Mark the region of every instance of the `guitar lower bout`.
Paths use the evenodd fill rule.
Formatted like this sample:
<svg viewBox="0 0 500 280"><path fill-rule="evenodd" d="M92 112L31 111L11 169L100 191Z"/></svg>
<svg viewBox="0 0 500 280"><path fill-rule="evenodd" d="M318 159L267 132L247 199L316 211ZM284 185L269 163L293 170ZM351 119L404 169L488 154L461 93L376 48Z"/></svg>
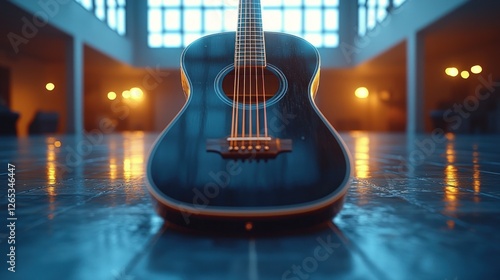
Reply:
<svg viewBox="0 0 500 280"><path fill-rule="evenodd" d="M349 153L342 139L321 113L313 101L319 81L320 58L317 49L303 39L288 34L269 32L261 33L265 38L265 57L260 57L261 49L245 54L237 47L243 43L234 31L206 36L195 41L184 50L181 57L181 72L182 82L187 101L181 111L162 133L155 143L148 159L147 173L148 189L152 196L158 212L166 221L181 226L206 230L213 229L237 231L251 231L285 229L308 226L329 222L341 210L350 181L352 169Z"/></svg>

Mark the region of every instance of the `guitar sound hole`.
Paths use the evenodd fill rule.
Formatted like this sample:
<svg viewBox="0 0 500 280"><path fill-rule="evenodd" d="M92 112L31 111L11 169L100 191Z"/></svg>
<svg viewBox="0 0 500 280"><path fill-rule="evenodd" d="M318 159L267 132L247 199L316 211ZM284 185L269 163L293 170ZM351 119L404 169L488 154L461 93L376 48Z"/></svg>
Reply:
<svg viewBox="0 0 500 280"><path fill-rule="evenodd" d="M270 99L277 94L280 87L280 80L273 72L266 68L258 67L247 67L240 69L236 79L235 70L230 71L224 78L222 82L222 88L224 93L230 100L234 101L236 99L241 104L254 104L261 103ZM236 82L237 87L234 86Z"/></svg>

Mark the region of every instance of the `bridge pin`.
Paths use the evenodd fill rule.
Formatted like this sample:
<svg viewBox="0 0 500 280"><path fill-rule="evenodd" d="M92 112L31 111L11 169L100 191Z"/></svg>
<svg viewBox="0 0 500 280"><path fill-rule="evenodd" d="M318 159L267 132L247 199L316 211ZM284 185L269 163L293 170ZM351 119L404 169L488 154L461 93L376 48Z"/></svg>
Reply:
<svg viewBox="0 0 500 280"><path fill-rule="evenodd" d="M266 145L264 148L265 151L269 151L270 149L270 147Z"/></svg>
<svg viewBox="0 0 500 280"><path fill-rule="evenodd" d="M258 145L254 148L257 150L261 150L262 146L260 145Z"/></svg>
<svg viewBox="0 0 500 280"><path fill-rule="evenodd" d="M247 147L249 149L247 150L252 150L253 149L253 145L252 147L251 145Z"/></svg>

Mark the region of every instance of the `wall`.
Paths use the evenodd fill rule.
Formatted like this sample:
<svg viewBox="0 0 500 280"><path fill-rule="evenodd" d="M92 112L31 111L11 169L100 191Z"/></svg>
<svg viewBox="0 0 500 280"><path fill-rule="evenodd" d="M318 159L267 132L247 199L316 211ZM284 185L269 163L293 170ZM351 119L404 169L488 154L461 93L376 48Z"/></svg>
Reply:
<svg viewBox="0 0 500 280"><path fill-rule="evenodd" d="M103 22L95 17L93 14L86 10L79 4L72 0L48 0L44 1L8 0L11 2L29 12L42 18L48 19L48 23L65 33L81 38L83 42L106 54L111 57L126 63L133 63L132 37L128 34L125 36L121 36L111 29ZM127 22L129 27L134 25L131 22ZM17 30L12 32L21 32ZM35 19L27 19L33 21Z"/></svg>
<svg viewBox="0 0 500 280"><path fill-rule="evenodd" d="M355 39L356 30L341 29L341 46L336 49L322 49L322 76L317 101L318 105L328 119L335 125L342 129L353 127L372 130L391 130L400 125L393 122L396 119L404 119L400 114L401 108L405 108L405 104L399 104L406 92L405 72L400 75L385 75L370 74L360 70L359 66L401 42L410 34L421 30L446 14L460 6L469 0L438 1L426 0L408 0L398 12L384 21L380 28L361 39ZM74 1L66 0L29 1L9 0L13 3L32 13L44 13L49 15L49 23L71 36L78 36L85 43L108 56L136 67L159 67L172 73L154 88L147 91L147 98L141 106L128 111L128 116L118 128L160 130L177 114L185 100L180 87L179 66L180 49L151 49L147 47L147 1L128 1L127 37L121 37ZM105 96L109 90L119 91L140 84L147 72L141 75L116 77L85 77L85 126L87 130L97 127L100 119L115 116L119 108L133 106L129 104L119 104L111 108ZM61 66L42 66L37 61L28 61L15 66L15 81L12 86L16 96L16 106L32 106L22 105L25 98L40 98L33 93L39 91L38 86L32 85L24 85L20 80L27 79L44 85L47 78L40 76L33 77L33 69L47 69L45 75L64 72ZM382 102L373 93L368 100L360 100L353 97L353 90L360 85L367 86L374 93L388 90L396 95L398 101ZM357 21L357 9L354 8L356 1L340 0L341 10L341 25L346 26L354 26ZM62 111L65 106L63 97L42 99L37 104L47 109L56 110L55 105ZM430 80L426 85L426 97L430 92L443 91L446 86L442 81L433 82L434 75L428 74ZM433 94L426 101L426 111L430 110L436 102ZM39 3L62 3L48 9ZM33 114L34 107L25 107L26 115ZM146 102L152 105L153 110L144 110ZM22 126L26 125L28 116L23 116ZM427 84L433 84L432 88L427 88Z"/></svg>
<svg viewBox="0 0 500 280"><path fill-rule="evenodd" d="M381 23L380 26L362 38L354 40L354 44L345 46L347 52L352 54L355 66L356 65L373 58L403 41L411 34L417 33L449 13L471 0L449 0L445 1L425 0L407 0L403 5Z"/></svg>
<svg viewBox="0 0 500 280"><path fill-rule="evenodd" d="M406 84L403 73L399 76L390 74L382 75L360 73L359 68L342 70L323 70L321 78L320 85L316 99L316 102L319 108L325 116L337 130L361 130L384 131L403 131L405 127L405 104ZM355 97L354 93L357 88L362 86L368 88L370 92L368 99L360 99ZM390 98L386 99L384 91L390 93Z"/></svg>
<svg viewBox="0 0 500 280"><path fill-rule="evenodd" d="M87 78L85 80L84 108L85 108L84 116L85 130L88 131L95 129L108 130L109 124L113 124L114 131L137 130L149 131L154 130L154 110L150 109L154 107L155 101L155 89L149 88L143 84L144 74L133 71L127 74L114 75L111 70L109 75L99 75L99 77ZM122 97L122 92L137 86L142 89L144 93L143 97L139 100L126 99ZM112 91L118 95L115 100L109 100L107 94Z"/></svg>
<svg viewBox="0 0 500 280"><path fill-rule="evenodd" d="M500 43L493 42L488 44L478 44L475 48L460 52L453 52L445 56L433 59L426 65L425 88L425 107L426 131L430 131L434 128L430 118L431 111L438 109L448 110L453 109L454 104L463 105L468 96L473 97L477 87L484 84L480 79L488 80L490 75L494 81L500 81L500 66L498 63L498 49L500 49ZM483 68L483 72L478 75L471 75L469 79L465 80L460 77L449 77L444 72L445 68L453 66L463 70L469 70L472 65L480 64ZM500 97L497 86L497 90L488 99L482 102L489 102L493 107ZM458 131L468 132L468 128L462 128ZM500 123L499 118L496 122ZM500 111L500 108L495 109Z"/></svg>
<svg viewBox="0 0 500 280"><path fill-rule="evenodd" d="M9 68L11 72L11 94L10 101L11 109L20 113L21 116L18 122L18 135L25 136L28 134L28 127L34 116L38 110L56 112L61 116L65 116L65 86L64 82L65 76L60 74L65 72L61 70L62 65L56 63L54 64L47 63L24 55L19 55L14 57L5 55L5 52L0 51L0 65ZM56 86L53 92L49 92L44 88L47 82L53 82ZM65 125L64 118L60 118L58 132L62 132Z"/></svg>
<svg viewBox="0 0 500 280"><path fill-rule="evenodd" d="M135 1L130 4L134 6L131 12L136 19L134 26L134 65L140 67L144 67L149 65L153 65L170 69L178 69L179 65L179 58L183 49L169 48L149 48L147 45L147 1ZM352 60L345 55L344 51L340 48L319 49L323 59L323 67L344 67L352 65ZM350 26L357 24L357 10L354 6L356 5L356 1L348 0L339 0L339 7L341 11L339 16L340 26ZM349 28L345 28L339 31L341 43L352 44L353 34L357 31Z"/></svg>

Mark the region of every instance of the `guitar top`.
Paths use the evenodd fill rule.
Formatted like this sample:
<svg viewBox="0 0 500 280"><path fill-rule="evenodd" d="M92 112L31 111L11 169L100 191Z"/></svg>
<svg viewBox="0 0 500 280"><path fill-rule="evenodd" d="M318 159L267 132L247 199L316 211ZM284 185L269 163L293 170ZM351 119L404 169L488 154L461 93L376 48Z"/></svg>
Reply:
<svg viewBox="0 0 500 280"><path fill-rule="evenodd" d="M240 13L238 31L211 35L198 39L185 49L181 58L182 84L188 99L184 107L156 141L149 157L147 169L148 188L156 204L158 212L168 221L177 225L204 228L214 226L233 229L250 229L312 225L330 220L341 208L351 175L351 168L347 149L339 136L318 110L313 100L318 86L320 61L318 52L311 44L300 38L282 33L262 32L261 25L244 25L252 19L260 20L260 13L249 18L248 13ZM244 9L260 11L260 1L240 1L240 12Z"/></svg>

